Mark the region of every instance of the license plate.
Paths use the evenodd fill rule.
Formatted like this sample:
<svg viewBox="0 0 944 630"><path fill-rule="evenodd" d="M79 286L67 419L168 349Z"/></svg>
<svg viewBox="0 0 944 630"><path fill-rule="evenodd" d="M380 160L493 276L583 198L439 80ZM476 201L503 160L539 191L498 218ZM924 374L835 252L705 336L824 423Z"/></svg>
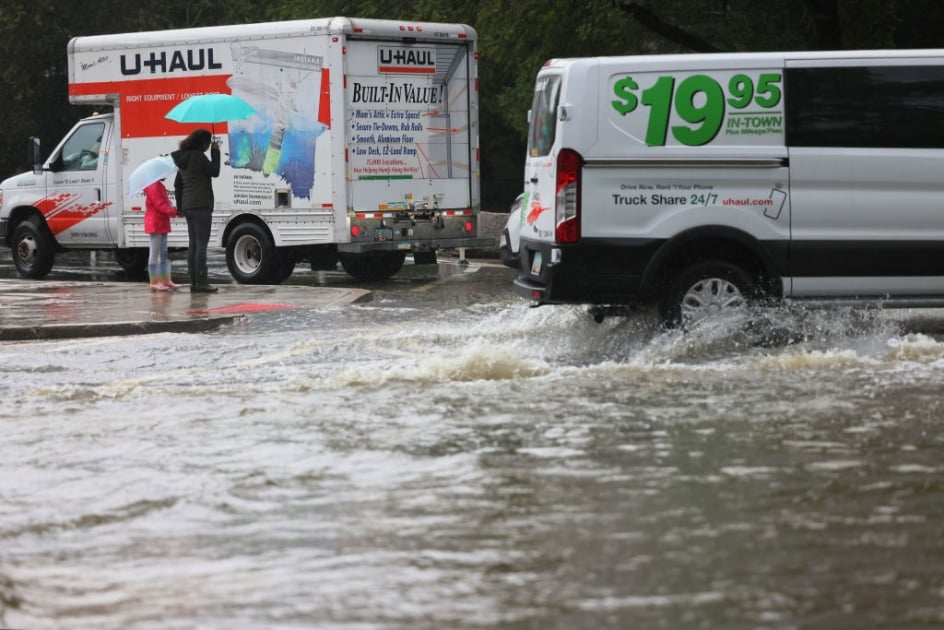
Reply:
<svg viewBox="0 0 944 630"><path fill-rule="evenodd" d="M393 232L392 228L375 228L375 241L388 241L393 239Z"/></svg>
<svg viewBox="0 0 944 630"><path fill-rule="evenodd" d="M541 252L535 252L532 262L531 269L531 274L538 276L541 274L542 264L542 256Z"/></svg>

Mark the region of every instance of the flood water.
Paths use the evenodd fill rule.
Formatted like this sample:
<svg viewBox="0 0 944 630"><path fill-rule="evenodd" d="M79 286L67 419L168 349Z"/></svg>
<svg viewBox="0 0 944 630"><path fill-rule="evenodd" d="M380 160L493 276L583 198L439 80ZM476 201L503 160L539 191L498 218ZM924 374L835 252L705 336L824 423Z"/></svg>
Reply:
<svg viewBox="0 0 944 630"><path fill-rule="evenodd" d="M0 344L0 626L22 628L936 628L944 625L944 338L905 331L884 312L786 309L711 322L687 334L661 330L647 314L595 324L581 308L529 308L510 291L512 272L499 266L431 276L415 275L375 290L373 302L341 308L265 313L213 333Z"/></svg>

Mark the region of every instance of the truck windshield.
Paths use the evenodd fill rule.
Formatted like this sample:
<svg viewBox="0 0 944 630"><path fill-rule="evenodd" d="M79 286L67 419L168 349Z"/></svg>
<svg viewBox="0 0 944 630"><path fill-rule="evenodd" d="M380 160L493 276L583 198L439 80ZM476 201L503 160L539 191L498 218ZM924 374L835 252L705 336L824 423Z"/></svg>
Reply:
<svg viewBox="0 0 944 630"><path fill-rule="evenodd" d="M64 144L61 153L62 158L63 170L96 170L98 163L98 157L104 132L104 124L98 123L81 126L71 136Z"/></svg>
<svg viewBox="0 0 944 630"><path fill-rule="evenodd" d="M546 75L538 78L531 110L528 155L532 157L546 156L550 151L555 139L556 127L556 114L558 105L561 79L560 75Z"/></svg>

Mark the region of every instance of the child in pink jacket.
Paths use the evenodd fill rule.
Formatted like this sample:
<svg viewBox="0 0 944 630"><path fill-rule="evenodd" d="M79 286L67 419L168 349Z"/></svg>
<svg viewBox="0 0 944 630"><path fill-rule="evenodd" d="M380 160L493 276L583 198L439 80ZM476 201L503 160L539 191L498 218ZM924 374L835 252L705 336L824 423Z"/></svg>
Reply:
<svg viewBox="0 0 944 630"><path fill-rule="evenodd" d="M168 234L171 230L169 218L177 215L176 209L171 205L168 193L162 181L157 181L144 188L146 198L144 222L144 230L149 236L149 251L148 270L150 281L150 290L155 291L166 291L180 287L172 281L171 272L171 264L168 257Z"/></svg>

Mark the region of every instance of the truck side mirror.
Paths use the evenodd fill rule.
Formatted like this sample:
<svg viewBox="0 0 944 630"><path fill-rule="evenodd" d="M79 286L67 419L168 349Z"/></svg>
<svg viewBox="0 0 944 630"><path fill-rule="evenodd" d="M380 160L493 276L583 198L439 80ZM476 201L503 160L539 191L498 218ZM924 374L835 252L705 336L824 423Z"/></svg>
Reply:
<svg viewBox="0 0 944 630"><path fill-rule="evenodd" d="M527 112L527 123L530 125L532 117L532 110L529 109Z"/></svg>
<svg viewBox="0 0 944 630"><path fill-rule="evenodd" d="M42 163L41 144L38 137L29 137L28 157L28 161L32 166L34 174L38 174L42 172L43 165Z"/></svg>

